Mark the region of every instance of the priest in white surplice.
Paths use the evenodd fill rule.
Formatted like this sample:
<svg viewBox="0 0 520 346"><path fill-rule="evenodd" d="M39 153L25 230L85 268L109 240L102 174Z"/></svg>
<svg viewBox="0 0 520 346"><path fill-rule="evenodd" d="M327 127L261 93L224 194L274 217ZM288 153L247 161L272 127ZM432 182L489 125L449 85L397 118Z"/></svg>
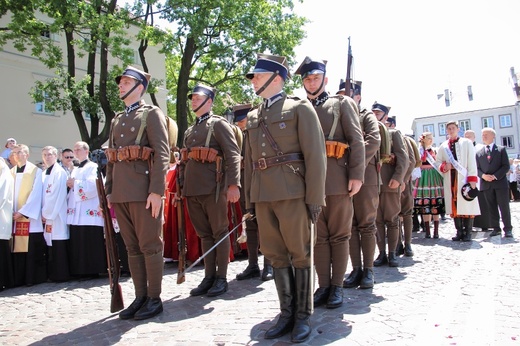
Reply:
<svg viewBox="0 0 520 346"><path fill-rule="evenodd" d="M11 238L12 230L13 199L14 181L9 168L5 160L0 157L0 291L6 288L12 287L14 282L13 273L11 251L9 244L9 239Z"/></svg>
<svg viewBox="0 0 520 346"><path fill-rule="evenodd" d="M68 245L69 241L69 228L67 224L67 181L68 175L62 166L56 163L58 152L56 148L52 146L45 146L42 151L42 159L45 165L46 169L43 175L42 219L45 224L45 237L48 247L48 275L50 280L58 282L65 281L70 278L69 267Z"/></svg>
<svg viewBox="0 0 520 346"><path fill-rule="evenodd" d="M14 158L16 165L11 169L14 179L14 209L13 218L14 224L13 247L13 260L14 268L15 286L24 285L31 285L47 281L47 248L44 237L41 215L42 197L42 171L33 164L27 161L29 154L29 149L25 144L20 144L13 148Z"/></svg>

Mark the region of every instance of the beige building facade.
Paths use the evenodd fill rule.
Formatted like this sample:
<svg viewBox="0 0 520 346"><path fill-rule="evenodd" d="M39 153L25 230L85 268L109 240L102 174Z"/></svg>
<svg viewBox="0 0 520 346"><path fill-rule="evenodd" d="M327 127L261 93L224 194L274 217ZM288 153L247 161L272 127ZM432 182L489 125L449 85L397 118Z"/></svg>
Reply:
<svg viewBox="0 0 520 346"><path fill-rule="evenodd" d="M34 86L36 81L54 77L54 71L49 70L37 59L30 55L30 50L20 52L8 43L0 49L0 76L2 76L2 91L0 95L0 102L3 106L0 115L1 122L0 131L0 142L4 144L7 138L13 137L20 143L28 145L31 151L30 161L36 163L41 161L41 151L44 146L51 145L59 149L72 148L76 141L81 140L77 124L72 113L68 111L64 113L62 111L48 112L45 108L45 103L34 103L29 93ZM149 46L146 52L147 64L153 78L162 81L158 91L155 95L161 108L166 112L167 92L165 86L166 72L164 55L159 53L159 47ZM86 74L87 59L83 58L76 60L78 79ZM140 43L136 38L131 45L135 53L134 67L142 69L137 52ZM48 39L53 40L65 50L66 45L64 35L49 35ZM136 37L138 27L131 27L127 33L132 37ZM121 65L122 61L116 58L111 58L109 65ZM0 27L5 26L9 16L0 17ZM144 98L147 103L151 103L151 98L147 94ZM88 129L90 129L89 116L85 115Z"/></svg>
<svg viewBox="0 0 520 346"><path fill-rule="evenodd" d="M438 147L442 142L446 140L446 122L453 120L458 121L460 130L460 135L463 136L465 130L471 130L475 131L477 143L481 143L481 130L486 127L492 127L496 132L496 144L506 147L508 154L510 158L520 158L520 126L519 122L520 106L520 102L513 105L462 112L441 114L417 118L413 120L412 127L416 140L424 132L432 132L434 137L434 146Z"/></svg>

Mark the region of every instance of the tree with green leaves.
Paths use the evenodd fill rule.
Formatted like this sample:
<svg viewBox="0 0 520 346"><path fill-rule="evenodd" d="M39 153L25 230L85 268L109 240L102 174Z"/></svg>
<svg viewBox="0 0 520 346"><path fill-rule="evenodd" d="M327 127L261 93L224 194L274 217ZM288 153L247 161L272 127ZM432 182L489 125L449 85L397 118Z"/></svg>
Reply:
<svg viewBox="0 0 520 346"><path fill-rule="evenodd" d="M148 23L152 8L148 7L141 18L135 18L127 10L117 7L117 0L72 1L68 0L9 0L0 4L0 16L10 16L10 22L6 27L0 28L0 47L10 41L19 52L28 51L56 75L52 78L37 82L31 90L31 94L35 102L46 101L46 109L50 111L72 111L82 140L88 143L93 149L98 148L108 139L111 121L117 111L122 110L123 105L118 96L118 88L113 79L132 61L134 52L129 47L130 40L135 38L128 35L130 24L138 27L140 41L139 54L143 67L147 69L145 53L150 41L159 37L161 32ZM56 40L48 39L54 35L64 36L65 50ZM123 62L122 66L109 66L109 58L117 58ZM152 83L148 90L152 92L156 86ZM87 126L86 115L88 113L90 128ZM81 70L87 71L83 76L77 73ZM152 100L156 103L152 93Z"/></svg>
<svg viewBox="0 0 520 346"><path fill-rule="evenodd" d="M219 92L213 108L216 113L222 114L235 104L253 100L255 96L249 83L244 76L256 60L256 53L268 52L285 56L292 62L294 55L294 48L301 42L305 35L302 29L307 19L293 14L293 0L272 1L268 0L167 0L162 9L161 17L172 23L172 34L165 37L171 40L163 42L167 57L167 87L175 102L170 105L168 113L176 116L179 127L179 132L182 136L188 125L189 111L187 95L193 86L198 82L215 86ZM184 140L179 135L179 145ZM287 89L293 89L292 83Z"/></svg>

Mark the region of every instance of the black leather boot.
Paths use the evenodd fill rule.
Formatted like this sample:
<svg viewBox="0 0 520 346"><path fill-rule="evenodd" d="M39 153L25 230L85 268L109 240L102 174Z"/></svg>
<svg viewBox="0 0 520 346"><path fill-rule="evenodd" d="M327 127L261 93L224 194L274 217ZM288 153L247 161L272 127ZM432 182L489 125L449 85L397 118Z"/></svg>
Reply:
<svg viewBox="0 0 520 346"><path fill-rule="evenodd" d="M414 255L414 253L411 247L411 244L405 244L404 253L405 256L408 257L413 257Z"/></svg>
<svg viewBox="0 0 520 346"><path fill-rule="evenodd" d="M327 301L326 308L328 309L332 309L340 307L343 303L343 287L339 286L332 285L330 289L330 293Z"/></svg>
<svg viewBox="0 0 520 346"><path fill-rule="evenodd" d="M214 283L216 278L214 277L205 277L199 285L195 288L190 291L190 295L193 296L197 296L201 295L206 294L211 287L212 287Z"/></svg>
<svg viewBox="0 0 520 346"><path fill-rule="evenodd" d="M404 250L404 246L402 242L400 241L399 241L397 246L396 249L396 256L399 256L404 255L405 251Z"/></svg>
<svg viewBox="0 0 520 346"><path fill-rule="evenodd" d="M455 227L457 231L456 236L454 237L452 237L452 241L459 241L462 239L463 235L463 223L462 218L458 217L457 216L454 220Z"/></svg>
<svg viewBox="0 0 520 346"><path fill-rule="evenodd" d="M363 271L363 276L359 286L362 290L363 289L373 288L375 282L373 270L372 268L365 268Z"/></svg>
<svg viewBox="0 0 520 346"><path fill-rule="evenodd" d="M310 289L310 268L295 268L296 305L295 303L296 310L294 318L294 326L292 330L291 339L292 343L301 343L307 340L311 333L310 319L311 311L311 301L312 297Z"/></svg>
<svg viewBox="0 0 520 346"><path fill-rule="evenodd" d="M264 281L268 281L273 279L274 278L273 267L269 264L265 264L264 262L264 267L262 271L261 280Z"/></svg>
<svg viewBox="0 0 520 346"><path fill-rule="evenodd" d="M398 267L398 263L397 258L395 252L389 252L388 257L388 263L390 267Z"/></svg>
<svg viewBox="0 0 520 346"><path fill-rule="evenodd" d="M129 319L133 319L135 315L139 310L145 303L148 297L144 296L140 296L142 297L136 297L132 303L125 309L120 312L119 314L119 318L124 320Z"/></svg>
<svg viewBox="0 0 520 346"><path fill-rule="evenodd" d="M294 276L292 267L285 268L274 268L274 279L279 299L281 312L278 319L277 323L266 332L264 336L265 339L272 339L280 337L291 331L294 325Z"/></svg>
<svg viewBox="0 0 520 346"><path fill-rule="evenodd" d="M468 242L471 241L471 234L473 227L474 219L472 218L468 218L464 219L464 226L463 230L464 230L463 236L461 240L464 242Z"/></svg>
<svg viewBox="0 0 520 346"><path fill-rule="evenodd" d="M215 280L213 285L208 291L206 295L209 297L215 297L225 293L228 289L228 285L227 281L225 277L219 277L217 276L216 280Z"/></svg>
<svg viewBox="0 0 520 346"><path fill-rule="evenodd" d="M260 270L258 264L252 264L250 263L243 272L236 275L236 279L240 281L240 280L244 280L253 278L261 276L260 275Z"/></svg>
<svg viewBox="0 0 520 346"><path fill-rule="evenodd" d="M361 268L357 267L355 269L354 267L352 271L349 275L346 280L343 281L343 287L346 288L354 288L358 287L363 277L363 272Z"/></svg>
<svg viewBox="0 0 520 346"><path fill-rule="evenodd" d="M388 259L386 253L386 251L381 251L376 259L373 264L375 267L381 266L388 263Z"/></svg>
<svg viewBox="0 0 520 346"><path fill-rule="evenodd" d="M144 305L137 311L134 317L135 320L142 320L150 318L155 316L162 312L163 312L163 307L162 303L161 298L151 298L149 297L146 301Z"/></svg>
<svg viewBox="0 0 520 346"><path fill-rule="evenodd" d="M322 305L326 303L329 297L330 293L330 287L320 287L314 292L313 297L314 308Z"/></svg>

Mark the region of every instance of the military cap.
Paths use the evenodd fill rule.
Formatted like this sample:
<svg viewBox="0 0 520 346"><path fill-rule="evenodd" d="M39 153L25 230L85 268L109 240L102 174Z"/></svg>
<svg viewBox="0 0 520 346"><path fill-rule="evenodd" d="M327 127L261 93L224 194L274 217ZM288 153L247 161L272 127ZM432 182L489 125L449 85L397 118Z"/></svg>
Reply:
<svg viewBox="0 0 520 346"><path fill-rule="evenodd" d="M252 104L240 104L238 105L233 106L233 113L234 117L233 122L238 122L242 120L247 117L248 112L252 109Z"/></svg>
<svg viewBox="0 0 520 346"><path fill-rule="evenodd" d="M122 75L116 77L115 80L117 84L119 84L122 77L124 76L129 77L138 81L143 85L145 91L147 88L151 75L145 72L131 66L127 66L127 67L122 74Z"/></svg>
<svg viewBox="0 0 520 346"><path fill-rule="evenodd" d="M200 84L198 84L193 88L192 93L191 92L188 96L188 97L191 101L193 95L196 94L200 95L204 95L214 100L215 95L216 93L216 89L212 87L206 85Z"/></svg>
<svg viewBox="0 0 520 346"><path fill-rule="evenodd" d="M246 78L251 79L254 77L254 74L263 73L278 73L284 80L290 76L287 59L282 56L270 55L261 53L257 53L257 61L255 65L254 69L246 74Z"/></svg>
<svg viewBox="0 0 520 346"><path fill-rule="evenodd" d="M351 90L353 91L353 95L361 95L361 88L362 82L360 81L351 80Z"/></svg>
<svg viewBox="0 0 520 346"><path fill-rule="evenodd" d="M372 106L372 111L374 110L378 110L382 111L386 114L388 114L391 108L379 103L376 100Z"/></svg>
<svg viewBox="0 0 520 346"><path fill-rule="evenodd" d="M317 74L325 74L326 72L326 67L327 61L325 60L314 60L311 58L307 56L297 69L295 73L296 74L300 74L302 79L306 78L308 75Z"/></svg>
<svg viewBox="0 0 520 346"><path fill-rule="evenodd" d="M396 119L394 115L393 117L388 117L386 122L390 125L388 126L394 125L395 127L396 123Z"/></svg>

